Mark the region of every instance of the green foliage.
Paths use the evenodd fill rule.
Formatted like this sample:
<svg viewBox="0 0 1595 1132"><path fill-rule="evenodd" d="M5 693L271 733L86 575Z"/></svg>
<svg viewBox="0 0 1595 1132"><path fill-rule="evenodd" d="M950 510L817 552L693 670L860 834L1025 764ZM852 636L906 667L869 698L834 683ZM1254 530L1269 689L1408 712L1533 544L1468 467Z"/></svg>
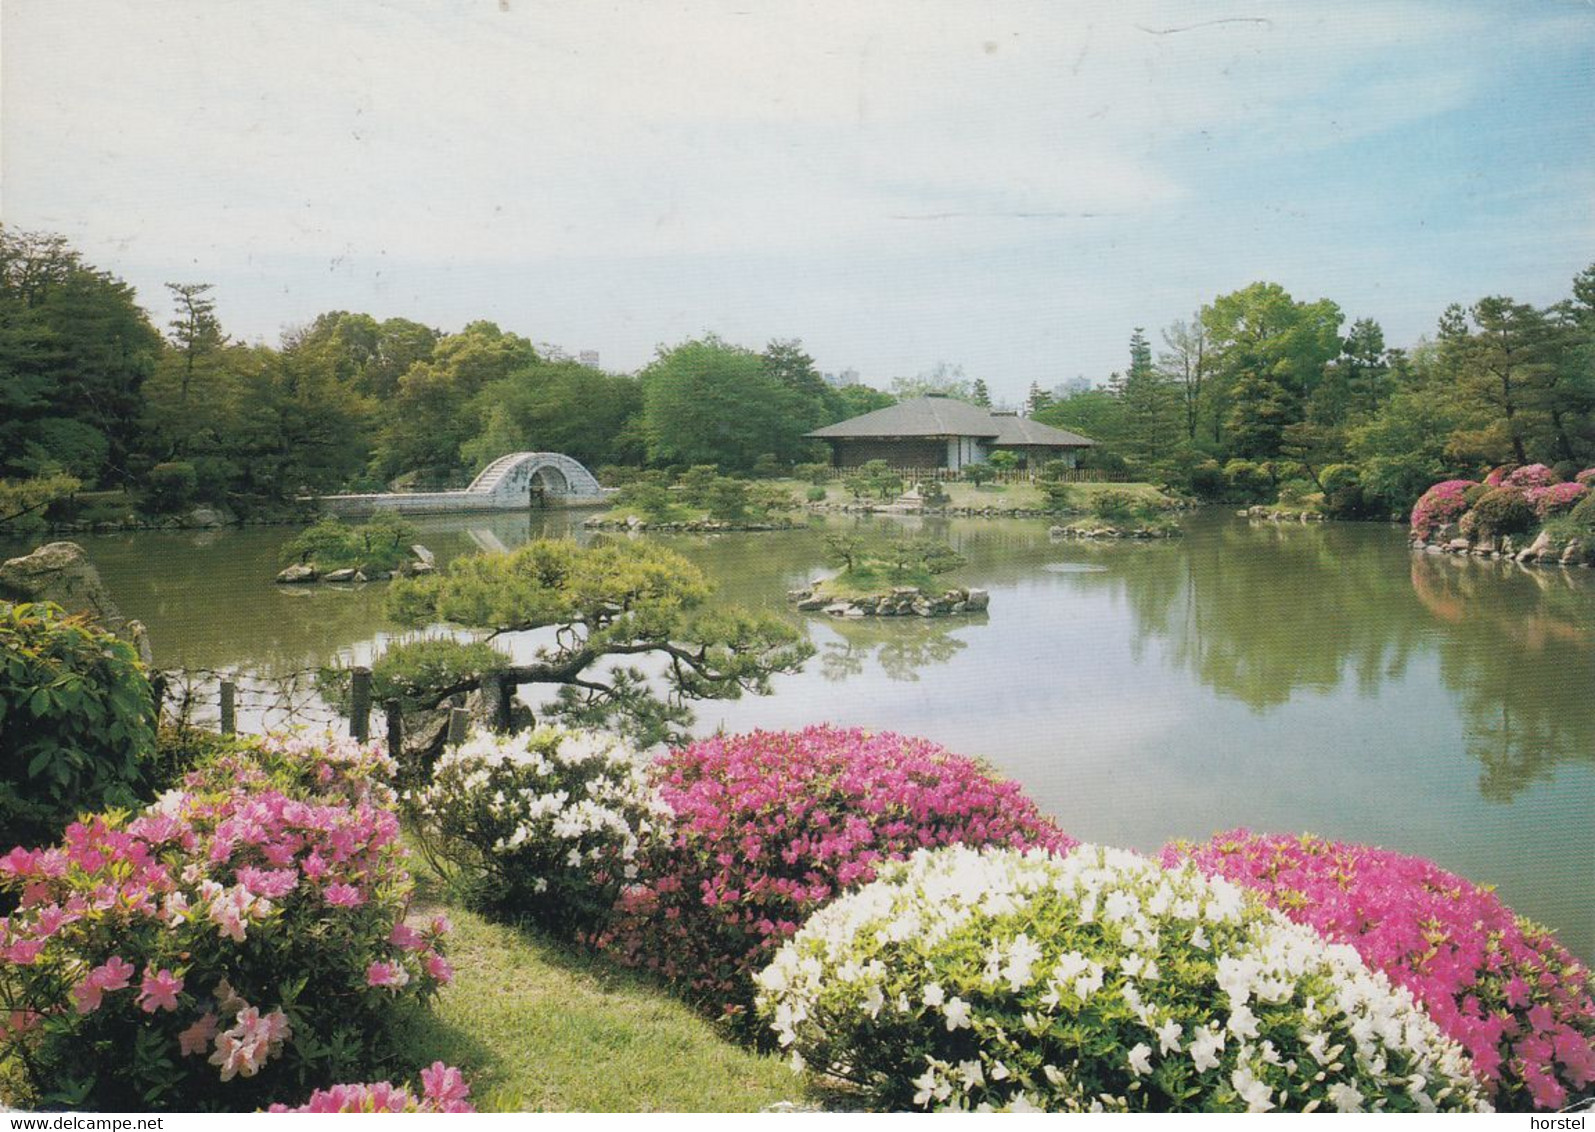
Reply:
<svg viewBox="0 0 1595 1132"><path fill-rule="evenodd" d="M27 534L44 528L46 512L53 506L70 498L82 486L76 478L61 474L19 480L0 479L0 533L11 535Z"/></svg>
<svg viewBox="0 0 1595 1132"><path fill-rule="evenodd" d="M675 494L662 484L646 480L636 480L621 487L612 500L617 509L634 511L649 522L665 522L684 518L686 513Z"/></svg>
<svg viewBox="0 0 1595 1132"><path fill-rule="evenodd" d="M1292 478L1281 483L1278 489L1278 499L1280 503L1290 505L1300 505L1305 503L1311 495L1315 493L1316 487L1311 481L1299 478Z"/></svg>
<svg viewBox="0 0 1595 1132"><path fill-rule="evenodd" d="M844 572L854 572L863 560L863 541L856 536L838 533L829 533L824 536L827 561L842 568Z"/></svg>
<svg viewBox="0 0 1595 1132"><path fill-rule="evenodd" d="M829 481L831 468L829 464L816 462L798 463L793 470L794 477L816 486L821 486Z"/></svg>
<svg viewBox="0 0 1595 1132"><path fill-rule="evenodd" d="M148 506L156 513L172 513L187 507L193 500L198 479L195 467L186 461L157 464L150 470L148 478Z"/></svg>
<svg viewBox="0 0 1595 1132"><path fill-rule="evenodd" d="M677 486L684 501L694 507L705 508L709 506L713 490L722 478L718 467L711 464L693 466L677 477Z"/></svg>
<svg viewBox="0 0 1595 1132"><path fill-rule="evenodd" d="M827 488L818 484L809 487L805 493L805 497L808 502L813 503L824 502L828 496Z"/></svg>
<svg viewBox="0 0 1595 1132"><path fill-rule="evenodd" d="M1117 490L1107 490L1094 494L1090 503L1092 514L1099 519L1108 522L1131 522L1151 517L1156 512L1140 498L1128 492Z"/></svg>
<svg viewBox="0 0 1595 1132"><path fill-rule="evenodd" d="M785 474L788 468L772 454L765 453L756 461L752 470L752 474L755 478L764 479L771 479L778 478Z"/></svg>
<svg viewBox="0 0 1595 1132"><path fill-rule="evenodd" d="M489 381L463 410L462 427L468 428L480 421L480 432L460 444L461 457L476 470L508 452L532 450L553 451L569 455L590 468L604 464L641 463L645 446L641 428L642 392L637 377L607 374L572 361L538 361L527 362L507 376Z"/></svg>
<svg viewBox="0 0 1595 1132"><path fill-rule="evenodd" d="M1228 497L1233 501L1254 503L1266 501L1274 492L1274 480L1269 468L1249 460L1235 459L1225 465L1224 470Z"/></svg>
<svg viewBox="0 0 1595 1132"><path fill-rule="evenodd" d="M989 466L999 472L1012 472L1019 466L1019 456L1012 451L1000 449L991 453L986 461Z"/></svg>
<svg viewBox="0 0 1595 1132"><path fill-rule="evenodd" d="M868 461L853 471L844 481L844 486L857 501L872 495L881 501L888 502L903 492L903 479L890 468L886 461L877 459Z"/></svg>
<svg viewBox="0 0 1595 1132"><path fill-rule="evenodd" d="M1471 537L1484 537L1488 538L1525 534L1538 526L1539 520L1534 509L1522 492L1514 488L1496 487L1483 494L1463 519L1470 529L1463 532Z"/></svg>
<svg viewBox="0 0 1595 1132"><path fill-rule="evenodd" d="M392 643L371 663L373 702L398 700L406 713L436 705L439 693L457 689L464 690L476 685L484 674L500 671L509 665L511 658L487 642L471 642L438 636Z"/></svg>
<svg viewBox="0 0 1595 1132"><path fill-rule="evenodd" d="M960 473L963 479L973 484L978 488L994 479L997 471L988 463L975 463L965 466Z"/></svg>
<svg viewBox="0 0 1595 1132"><path fill-rule="evenodd" d="M1068 512L1077 509L1077 494L1073 485L1055 481L1051 482L1043 482L1039 486L1045 499L1048 511Z"/></svg>
<svg viewBox="0 0 1595 1132"><path fill-rule="evenodd" d="M929 586L936 575L950 572L966 565L966 560L946 544L932 539L918 538L895 539L879 545L869 546L856 536L835 533L824 536L828 562L841 567L839 575L828 583L828 587L847 592L864 591L887 584Z"/></svg>
<svg viewBox="0 0 1595 1132"><path fill-rule="evenodd" d="M1051 483L1062 482L1072 470L1070 462L1060 459L1052 459L1043 462L1038 471L1039 481L1045 483Z"/></svg>
<svg viewBox="0 0 1595 1132"><path fill-rule="evenodd" d="M353 567L366 571L394 571L411 559L410 547L418 537L417 528L391 511L378 511L369 521L349 526L334 516L323 517L284 546L281 556L285 562L312 562L322 571Z"/></svg>
<svg viewBox="0 0 1595 1132"><path fill-rule="evenodd" d="M513 552L458 558L437 574L396 582L388 594L388 612L403 624L424 625L443 620L497 634L548 627L559 630L530 663L509 665L501 674L510 685L542 684L561 687L556 711L576 724L619 728L647 746L676 734L690 715L683 701L767 692L772 674L796 670L813 650L783 618L710 604L712 589L702 572L675 552L646 541L598 541L584 549L570 540L535 540ZM603 666L612 657L652 657L665 663L658 690L636 668Z"/></svg>
<svg viewBox="0 0 1595 1132"><path fill-rule="evenodd" d="M784 463L808 456L809 444L802 437L826 416L824 405L804 390L804 382L786 380L784 367L772 365L766 357L710 336L661 350L652 363L642 371L643 417L650 460L663 463L714 464L730 470L749 470L766 453Z"/></svg>
<svg viewBox="0 0 1595 1132"><path fill-rule="evenodd" d="M152 780L155 743L155 713L150 684L132 646L78 617L70 617L50 604L0 605L0 825L9 840L30 843L53 840L80 812L132 805Z"/></svg>
<svg viewBox="0 0 1595 1132"><path fill-rule="evenodd" d="M929 506L940 506L946 504L949 499L948 493L940 481L934 478L930 478L919 482L916 486L923 504Z"/></svg>

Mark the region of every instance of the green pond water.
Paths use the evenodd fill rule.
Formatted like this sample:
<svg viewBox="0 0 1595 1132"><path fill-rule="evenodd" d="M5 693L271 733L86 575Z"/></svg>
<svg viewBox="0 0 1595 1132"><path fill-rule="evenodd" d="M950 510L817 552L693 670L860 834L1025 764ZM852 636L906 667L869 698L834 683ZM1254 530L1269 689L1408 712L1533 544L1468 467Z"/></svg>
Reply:
<svg viewBox="0 0 1595 1132"><path fill-rule="evenodd" d="M1051 539L1042 520L936 520L830 517L794 532L665 538L711 574L728 600L781 612L805 627L818 652L801 673L776 680L773 697L698 704L699 733L835 723L921 735L994 764L1079 838L1152 852L1172 837L1200 838L1237 825L1268 832L1307 831L1426 856L1477 881L1494 884L1517 910L1553 927L1577 954L1595 957L1595 572L1412 554L1398 529L1378 525L1260 526L1216 510L1186 519L1186 538L1156 543L1092 544ZM383 586L285 588L271 584L289 528L80 537L125 612L147 623L160 666L242 670L276 677L340 659L367 659L396 629L382 617ZM976 618L834 621L790 611L785 592L824 572L822 531L853 526L885 540L908 526L947 540L969 560L955 580L991 590L990 614ZM542 532L583 536L578 513L427 520L420 539L443 560L483 548L512 547ZM265 700L246 698L243 724Z"/></svg>

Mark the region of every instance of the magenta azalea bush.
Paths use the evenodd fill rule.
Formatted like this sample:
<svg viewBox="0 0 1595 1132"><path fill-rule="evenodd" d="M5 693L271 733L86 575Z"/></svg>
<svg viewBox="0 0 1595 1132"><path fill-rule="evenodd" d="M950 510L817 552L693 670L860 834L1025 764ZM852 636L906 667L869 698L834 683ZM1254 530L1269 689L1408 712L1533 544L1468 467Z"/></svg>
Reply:
<svg viewBox="0 0 1595 1132"><path fill-rule="evenodd" d="M1521 489L1540 488L1549 487L1559 482L1559 477L1551 468L1543 464L1537 463L1516 468L1507 474L1502 482L1506 486Z"/></svg>
<svg viewBox="0 0 1595 1132"><path fill-rule="evenodd" d="M1595 1002L1590 972L1557 943L1550 933L1517 917L1493 893L1420 858L1308 836L1263 836L1236 829L1198 846L1177 842L1163 851L1166 866L1189 859L1208 872L1253 889L1292 920L1315 929L1332 942L1350 944L1367 964L1411 992L1445 1033L1466 1049L1498 1108L1554 1110L1595 1093Z"/></svg>
<svg viewBox="0 0 1595 1132"><path fill-rule="evenodd" d="M1474 480L1446 480L1429 488L1414 506L1410 516L1411 534L1418 539L1427 541L1444 525L1458 520L1469 508L1464 494L1472 487L1478 486Z"/></svg>
<svg viewBox="0 0 1595 1132"><path fill-rule="evenodd" d="M470 1090L459 1070L438 1061L420 1073L422 1088L419 1096L389 1081L357 1084L339 1084L312 1092L306 1103L296 1106L272 1104L268 1111L275 1113L305 1113L318 1114L341 1113L472 1113L477 1110L467 1101Z"/></svg>
<svg viewBox="0 0 1595 1132"><path fill-rule="evenodd" d="M371 748L300 746L290 739L266 743L258 782L248 766L198 771L186 790L174 791L137 816L111 813L74 823L57 847L12 850L0 858L0 897L14 896L17 906L0 924L0 1058L20 1066L38 1104L116 1110L216 1107L246 1109L366 1070L381 1052L372 1044L389 1029L396 1011L427 997L452 974L439 946L447 923L416 927L404 922L412 886L394 813L366 798L380 787L351 773L377 757ZM325 785L325 792L286 793L269 782L293 778Z"/></svg>
<svg viewBox="0 0 1595 1132"><path fill-rule="evenodd" d="M624 962L653 970L684 985L695 999L743 1018L752 999L751 976L812 913L843 891L871 881L880 862L906 857L917 849L956 844L1065 850L1076 844L1040 813L1017 784L995 778L979 764L928 741L891 734L818 726L795 732L762 732L704 740L666 754L658 766L659 789L674 814L674 833L645 855L639 882L623 892L613 928L598 940Z"/></svg>

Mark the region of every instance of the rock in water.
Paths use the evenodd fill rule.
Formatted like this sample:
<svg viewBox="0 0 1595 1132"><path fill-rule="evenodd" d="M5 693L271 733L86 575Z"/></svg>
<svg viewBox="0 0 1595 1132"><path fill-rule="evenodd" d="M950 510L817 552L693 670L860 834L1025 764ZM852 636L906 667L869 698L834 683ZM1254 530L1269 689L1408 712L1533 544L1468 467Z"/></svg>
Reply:
<svg viewBox="0 0 1595 1132"><path fill-rule="evenodd" d="M0 599L16 603L51 602L74 614L86 614L120 638L134 644L146 664L151 662L149 641L141 624L128 621L115 604L96 569L80 545L67 541L58 541L42 546L28 555L10 559L0 565Z"/></svg>

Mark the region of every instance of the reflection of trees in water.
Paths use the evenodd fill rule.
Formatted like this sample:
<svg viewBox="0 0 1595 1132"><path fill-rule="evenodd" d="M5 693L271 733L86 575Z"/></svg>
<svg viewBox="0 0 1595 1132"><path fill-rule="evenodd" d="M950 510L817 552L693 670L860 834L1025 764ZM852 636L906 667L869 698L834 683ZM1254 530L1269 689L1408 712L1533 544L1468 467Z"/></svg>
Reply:
<svg viewBox="0 0 1595 1132"><path fill-rule="evenodd" d="M863 673L865 661L873 654L884 674L893 681L918 682L920 668L947 663L967 646L967 642L951 634L951 630L972 625L985 626L987 617L961 617L945 619L902 618L862 620L838 620L829 623L842 640L824 643L819 656L821 674L827 681L838 682Z"/></svg>
<svg viewBox="0 0 1595 1132"><path fill-rule="evenodd" d="M1134 570L1087 577L1121 588L1136 621L1136 649L1161 640L1174 664L1187 668L1220 694L1239 700L1260 711L1286 703L1297 690L1333 691L1352 673L1360 689L1372 693L1388 677L1401 674L1423 634L1423 612L1413 604L1404 579L1391 573L1389 556L1360 532L1334 528L1229 524L1186 538L1182 554L1142 557Z"/></svg>
<svg viewBox="0 0 1595 1132"><path fill-rule="evenodd" d="M1553 779L1558 764L1567 760L1595 761L1595 588L1584 572L1424 554L1412 561L1411 584L1426 610L1448 625L1440 646L1442 677L1461 697L1467 750L1481 765L1480 788L1485 798L1506 803L1531 783Z"/></svg>

